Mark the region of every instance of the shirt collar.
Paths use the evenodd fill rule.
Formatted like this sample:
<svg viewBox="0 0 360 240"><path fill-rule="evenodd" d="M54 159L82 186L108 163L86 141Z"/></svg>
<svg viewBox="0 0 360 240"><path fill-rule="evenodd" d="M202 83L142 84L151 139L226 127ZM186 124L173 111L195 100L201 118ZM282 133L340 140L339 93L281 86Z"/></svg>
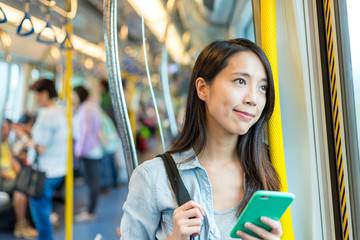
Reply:
<svg viewBox="0 0 360 240"><path fill-rule="evenodd" d="M192 169L197 167L201 167L197 157L192 147L190 149L183 152L179 152L172 154L174 160L179 170L183 170Z"/></svg>

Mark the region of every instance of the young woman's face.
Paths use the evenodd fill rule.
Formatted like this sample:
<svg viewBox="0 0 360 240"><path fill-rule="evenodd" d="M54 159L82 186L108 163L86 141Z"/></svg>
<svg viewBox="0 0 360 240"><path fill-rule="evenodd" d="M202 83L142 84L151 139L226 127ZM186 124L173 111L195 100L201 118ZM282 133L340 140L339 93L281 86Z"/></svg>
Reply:
<svg viewBox="0 0 360 240"><path fill-rule="evenodd" d="M216 76L211 85L205 84L203 100L205 101L207 114L207 129L211 128L220 131L233 135L243 135L255 124L261 115L266 102L267 81L267 77L265 68L259 57L251 51L245 51L236 54L230 58L227 66Z"/></svg>

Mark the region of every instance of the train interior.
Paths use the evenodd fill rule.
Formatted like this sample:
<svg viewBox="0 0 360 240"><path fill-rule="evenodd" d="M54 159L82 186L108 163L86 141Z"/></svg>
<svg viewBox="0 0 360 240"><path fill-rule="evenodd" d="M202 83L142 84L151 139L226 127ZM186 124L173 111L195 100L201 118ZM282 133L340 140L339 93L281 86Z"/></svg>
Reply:
<svg viewBox="0 0 360 240"><path fill-rule="evenodd" d="M75 214L81 210L86 202L86 188L81 177L75 179L67 187L73 189L73 200L68 202L65 185L54 199L54 211L59 219L54 227L54 239L119 239L118 230L128 189L128 179L133 168L169 148L181 129L184 117L187 89L193 65L201 50L212 41L237 38L246 38L264 47L262 23L266 11L262 8L263 0L59 0L0 0L0 121L7 119L17 123L24 113L36 113L38 109L30 86L40 78L54 79L60 102L67 107L66 78L72 87L83 86L88 89L92 98L99 101L101 97L99 81L108 79L114 108L120 108L115 102L125 101L125 111L128 115L129 126L119 126L119 115L116 121L119 131L129 127L132 142L122 139L122 147L116 150L117 183L101 193L96 221L84 223L76 223L66 218L65 212L68 208ZM282 139L286 171L287 190L297 196L291 206L291 229L294 239L300 240L307 239L360 239L360 46L360 35L358 29L360 5L357 0L274 0L276 15L272 15L275 38L272 42L277 54L277 69L273 69L278 76L278 99L280 99ZM18 239L13 235L14 221L12 212L2 205L0 239ZM135 162L126 157L129 145L134 146ZM114 49L109 48L111 41L116 44ZM122 91L124 99L120 99L117 93ZM1 201L6 202L6 196L0 195ZM11 132L9 138L10 143L15 136Z"/></svg>

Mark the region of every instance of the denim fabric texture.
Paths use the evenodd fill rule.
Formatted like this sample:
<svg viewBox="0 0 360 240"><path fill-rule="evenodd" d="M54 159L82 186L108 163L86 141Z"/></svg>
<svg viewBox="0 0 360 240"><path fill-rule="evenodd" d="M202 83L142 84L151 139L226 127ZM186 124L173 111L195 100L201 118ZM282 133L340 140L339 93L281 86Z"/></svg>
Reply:
<svg viewBox="0 0 360 240"><path fill-rule="evenodd" d="M154 158L154 159L146 161L135 169L131 177L129 184L129 192L123 208L124 213L121 222L121 239L125 240L132 239L165 239L170 236L173 230L173 217L174 209L178 207L176 201L166 174L164 164L161 158ZM202 224L200 236L194 239L209 240L221 239L214 217L212 193L211 187L207 172L201 166L193 150L193 149L180 153L176 153L172 155L178 167L180 175L192 199L201 204L205 212L205 216Z"/></svg>
<svg viewBox="0 0 360 240"><path fill-rule="evenodd" d="M47 178L45 182L43 194L42 198L30 198L30 207L31 213L35 226L39 233L38 240L53 240L52 231L52 225L50 221L50 216L52 209L52 198L56 189L61 185L64 180L64 177L58 177L56 178Z"/></svg>

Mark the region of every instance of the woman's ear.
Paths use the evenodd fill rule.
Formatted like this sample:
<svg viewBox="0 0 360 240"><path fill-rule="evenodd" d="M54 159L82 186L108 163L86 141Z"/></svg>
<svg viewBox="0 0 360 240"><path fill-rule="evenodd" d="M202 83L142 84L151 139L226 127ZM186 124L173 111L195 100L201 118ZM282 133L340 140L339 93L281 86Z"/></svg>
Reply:
<svg viewBox="0 0 360 240"><path fill-rule="evenodd" d="M198 78L197 78L195 82L195 86L197 91L197 94L200 99L204 101L206 100L207 93L207 89L208 85L205 80L204 78L200 77Z"/></svg>

